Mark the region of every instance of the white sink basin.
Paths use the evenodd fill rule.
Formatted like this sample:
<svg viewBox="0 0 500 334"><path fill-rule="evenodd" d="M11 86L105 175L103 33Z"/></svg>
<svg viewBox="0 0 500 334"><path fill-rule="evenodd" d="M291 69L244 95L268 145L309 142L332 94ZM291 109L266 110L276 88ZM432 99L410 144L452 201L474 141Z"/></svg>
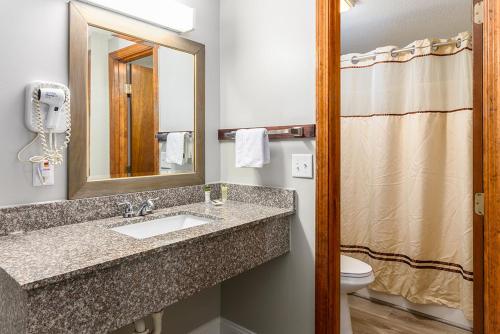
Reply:
<svg viewBox="0 0 500 334"><path fill-rule="evenodd" d="M189 228L206 224L212 222L211 220L190 215L183 214L179 215L171 216L139 223L135 223L110 229L112 230L137 239L144 239Z"/></svg>

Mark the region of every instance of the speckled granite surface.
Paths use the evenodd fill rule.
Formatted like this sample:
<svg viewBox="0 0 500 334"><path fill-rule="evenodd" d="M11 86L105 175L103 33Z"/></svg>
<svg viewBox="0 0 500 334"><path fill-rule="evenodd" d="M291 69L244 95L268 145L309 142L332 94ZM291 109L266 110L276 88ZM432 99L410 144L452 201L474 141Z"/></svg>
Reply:
<svg viewBox="0 0 500 334"><path fill-rule="evenodd" d="M285 254L289 251L289 221L285 218L280 218L212 238L196 241L184 246L153 254L140 260L132 261L62 282L29 292L28 321L26 325L28 333L69 333L88 334L103 333L120 328L151 313L162 309L203 289L213 286L263 263Z"/></svg>
<svg viewBox="0 0 500 334"><path fill-rule="evenodd" d="M136 206L150 198L159 198L154 202L159 209L194 203L205 201L202 186L183 187L166 189L85 199L61 201L6 207L0 207L0 236L19 231L30 231L102 219L118 216L122 210L118 207L117 203L128 201ZM260 186L254 186L231 184L227 184L229 188L229 199L250 203L280 207L294 207L294 191L290 190ZM212 187L212 198L220 198L220 183L214 183Z"/></svg>
<svg viewBox="0 0 500 334"><path fill-rule="evenodd" d="M259 186L235 184L227 184L228 188L228 198L231 200L268 206L283 208L295 208L295 202L296 200L294 191L288 189Z"/></svg>
<svg viewBox="0 0 500 334"><path fill-rule="evenodd" d="M290 209L269 207L246 203L228 201L224 206L219 208L201 203L192 204L159 210L153 215L126 219L119 217L34 231L18 235L11 235L0 237L0 267L12 277L25 289L31 289L83 274L98 269L109 267L133 259L146 256L172 246L178 247L187 242L222 233L227 233L236 228L267 219L282 217L293 213ZM151 238L138 240L111 230L109 228L177 214L192 214L213 219L212 223Z"/></svg>
<svg viewBox="0 0 500 334"><path fill-rule="evenodd" d="M163 199L162 209L145 218L133 218L125 220L120 217L109 218L79 223L70 222L56 227L0 237L0 292L8 291L8 301L0 301L0 321L9 323L3 328L16 333L105 333L163 308L197 292L288 252L290 235L289 218L294 212L294 191L258 187L259 195L247 194L254 190L246 186L230 185L229 199L241 199L247 202L228 201L221 209L201 203L172 206L173 199ZM187 213L213 219L212 223L147 239L139 240L111 231L112 227L180 213ZM267 196L266 205L257 204ZM0 216L8 209L12 215L12 208L0 210ZM41 205L48 210L53 203ZM37 220L29 215L27 219ZM196 193L193 198L200 200Z"/></svg>
<svg viewBox="0 0 500 334"><path fill-rule="evenodd" d="M158 208L164 208L204 201L204 194L201 186L190 186L184 187L109 196L74 200L57 201L45 203L23 205L0 208L0 235L20 231L29 231L84 222L118 216L122 209L118 207L117 203L128 201L137 206L148 198L158 198L155 202Z"/></svg>

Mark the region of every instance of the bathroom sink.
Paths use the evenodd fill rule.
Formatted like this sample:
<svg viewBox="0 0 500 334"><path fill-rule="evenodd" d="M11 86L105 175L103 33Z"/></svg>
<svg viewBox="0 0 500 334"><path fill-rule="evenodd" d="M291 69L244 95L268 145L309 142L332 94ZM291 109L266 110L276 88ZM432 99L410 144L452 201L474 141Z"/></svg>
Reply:
<svg viewBox="0 0 500 334"><path fill-rule="evenodd" d="M144 239L177 231L206 224L213 222L208 219L186 214L181 214L147 221L139 223L134 223L110 229L112 230L137 239Z"/></svg>

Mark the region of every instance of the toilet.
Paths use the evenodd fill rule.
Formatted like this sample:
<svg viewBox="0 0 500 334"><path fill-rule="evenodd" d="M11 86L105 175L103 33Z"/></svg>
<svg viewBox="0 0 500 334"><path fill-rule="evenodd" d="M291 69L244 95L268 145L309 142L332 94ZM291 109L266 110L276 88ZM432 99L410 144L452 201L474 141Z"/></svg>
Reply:
<svg viewBox="0 0 500 334"><path fill-rule="evenodd" d="M374 274L371 266L364 262L347 256L341 255L341 283L340 281L341 289L340 299L341 313L340 317L341 323L341 334L353 334L352 329L349 305L347 296L348 294L359 290L366 287L374 281Z"/></svg>

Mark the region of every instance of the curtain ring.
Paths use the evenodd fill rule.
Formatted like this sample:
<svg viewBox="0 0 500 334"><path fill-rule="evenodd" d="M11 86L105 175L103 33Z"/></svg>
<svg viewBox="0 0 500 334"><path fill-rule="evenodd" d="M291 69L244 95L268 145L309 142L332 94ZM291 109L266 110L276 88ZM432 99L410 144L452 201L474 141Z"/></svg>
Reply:
<svg viewBox="0 0 500 334"><path fill-rule="evenodd" d="M391 48L390 54L392 58L395 58L397 55L397 53L395 53L396 49L397 48L393 48L392 50Z"/></svg>
<svg viewBox="0 0 500 334"><path fill-rule="evenodd" d="M438 51L439 47L437 46L435 42L432 42L431 45L431 50L434 52Z"/></svg>
<svg viewBox="0 0 500 334"><path fill-rule="evenodd" d="M351 63L353 64L357 64L359 63L359 59L355 56L354 55L351 59Z"/></svg>
<svg viewBox="0 0 500 334"><path fill-rule="evenodd" d="M462 39L460 38L458 38L456 42L456 47L459 48L460 48L462 43Z"/></svg>
<svg viewBox="0 0 500 334"><path fill-rule="evenodd" d="M412 50L411 48L410 53L412 55L414 55L416 50L416 46L414 45L411 46Z"/></svg>

